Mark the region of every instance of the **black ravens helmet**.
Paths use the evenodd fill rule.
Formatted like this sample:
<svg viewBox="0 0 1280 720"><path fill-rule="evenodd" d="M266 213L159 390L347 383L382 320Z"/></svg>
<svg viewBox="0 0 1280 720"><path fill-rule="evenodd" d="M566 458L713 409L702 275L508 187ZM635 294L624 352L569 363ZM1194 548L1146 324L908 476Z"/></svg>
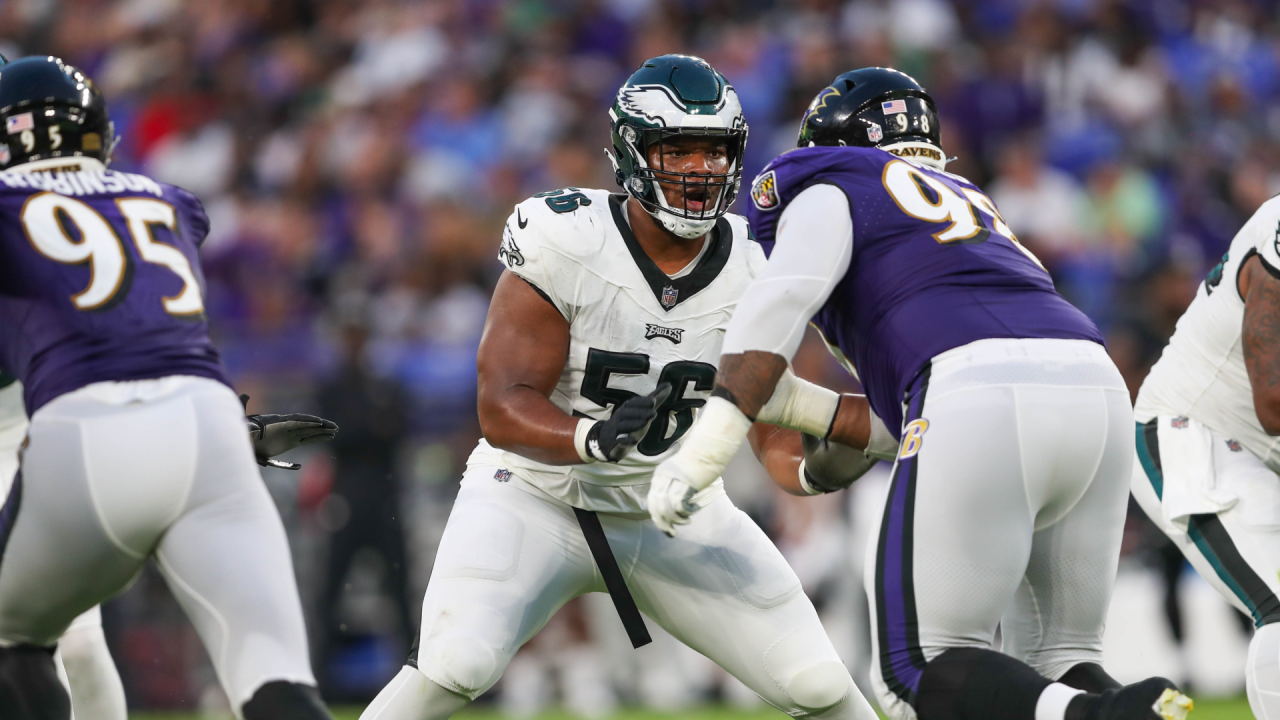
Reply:
<svg viewBox="0 0 1280 720"><path fill-rule="evenodd" d="M734 201L740 185L743 152L747 137L747 128L736 92L722 75L701 58L671 54L648 59L621 87L609 112L612 131L612 152L607 151L613 164L618 183L670 232L685 238L696 238L708 232ZM678 136L721 137L726 139L729 168L725 174L698 175L693 183L689 182L693 175L649 167L648 151L651 146ZM662 172L665 181L704 185L717 191L716 201L700 212L670 205L658 185L654 172Z"/></svg>
<svg viewBox="0 0 1280 720"><path fill-rule="evenodd" d="M4 123L0 136L0 170L38 160L79 156L93 158L107 165L116 142L113 124L110 120L104 97L93 82L79 70L54 57L29 57L0 65L0 122Z"/></svg>
<svg viewBox="0 0 1280 720"><path fill-rule="evenodd" d="M797 146L802 147L817 146L845 146L878 147L897 155L910 158L941 170L946 164L940 141L940 130L935 103L920 84L910 76L894 69L877 67L854 70L840 75L811 102L801 124Z"/></svg>

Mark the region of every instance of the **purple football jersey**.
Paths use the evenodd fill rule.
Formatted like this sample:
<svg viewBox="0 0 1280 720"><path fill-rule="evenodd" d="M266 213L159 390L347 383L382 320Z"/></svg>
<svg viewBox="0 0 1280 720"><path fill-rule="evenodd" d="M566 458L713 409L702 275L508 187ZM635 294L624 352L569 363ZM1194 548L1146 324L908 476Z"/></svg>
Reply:
<svg viewBox="0 0 1280 720"><path fill-rule="evenodd" d="M776 158L754 182L748 212L751 227L768 255L773 249L778 220L786 207L803 189L819 183L835 185L847 195L853 224L854 245L849 270L813 320L830 344L837 346L855 367L873 409L896 434L902 421L902 404L911 381L935 355L975 341L992 338L1052 338L1103 341L1094 323L1057 294L1049 274L1020 246L991 201L977 187L960 177L915 165L877 148L813 147L790 150Z"/></svg>
<svg viewBox="0 0 1280 720"><path fill-rule="evenodd" d="M32 413L58 396L95 382L147 379L175 375L196 375L230 384L218 353L209 339L203 304L204 281L197 252L210 226L200 201L185 190L125 172L83 172L29 173L0 172L0 367L24 381L27 412Z"/></svg>

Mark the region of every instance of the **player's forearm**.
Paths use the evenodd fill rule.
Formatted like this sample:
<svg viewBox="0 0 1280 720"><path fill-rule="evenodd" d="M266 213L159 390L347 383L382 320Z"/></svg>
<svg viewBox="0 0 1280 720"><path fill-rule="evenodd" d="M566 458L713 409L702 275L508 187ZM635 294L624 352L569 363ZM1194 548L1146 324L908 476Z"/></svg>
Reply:
<svg viewBox="0 0 1280 720"><path fill-rule="evenodd" d="M777 354L760 351L747 351L742 353L722 355L713 394L723 397L731 402L748 417L754 420L771 397L779 380L788 367L787 359Z"/></svg>
<svg viewBox="0 0 1280 720"><path fill-rule="evenodd" d="M804 456L799 432L757 422L747 436L758 461L763 465L775 483L783 490L792 495L807 496L808 494L801 486L799 480L799 468Z"/></svg>
<svg viewBox="0 0 1280 720"><path fill-rule="evenodd" d="M556 406L543 394L528 386L513 386L488 399L482 391L478 410L482 434L491 445L536 461L552 465L579 464L583 462L575 445L575 434L579 421Z"/></svg>
<svg viewBox="0 0 1280 720"><path fill-rule="evenodd" d="M867 449L871 433L871 413L868 401L864 395L842 394L840 400L840 405L828 437L830 441L862 450Z"/></svg>
<svg viewBox="0 0 1280 720"><path fill-rule="evenodd" d="M1246 369L1251 384L1256 415L1262 428L1270 435L1280 435L1280 280L1270 275L1257 258L1249 260L1246 268L1248 286L1242 331L1242 346Z"/></svg>

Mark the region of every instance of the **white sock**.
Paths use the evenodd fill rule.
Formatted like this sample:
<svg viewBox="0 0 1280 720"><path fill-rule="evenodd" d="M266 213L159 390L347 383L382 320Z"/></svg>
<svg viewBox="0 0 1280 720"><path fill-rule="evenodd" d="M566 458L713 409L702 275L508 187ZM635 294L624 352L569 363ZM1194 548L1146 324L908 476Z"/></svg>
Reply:
<svg viewBox="0 0 1280 720"><path fill-rule="evenodd" d="M1083 690L1075 689L1063 684L1055 682L1046 687L1042 692L1038 699L1035 712L1035 720L1065 720L1065 715L1069 703L1076 695L1083 694Z"/></svg>
<svg viewBox="0 0 1280 720"><path fill-rule="evenodd" d="M1250 706L1257 720L1280 720L1280 624L1269 624L1257 629L1250 644L1246 669L1246 680L1247 694Z"/></svg>
<svg viewBox="0 0 1280 720"><path fill-rule="evenodd" d="M415 668L406 665L383 689L361 715L359 720L444 720L457 712L471 701L467 698L452 692L433 682Z"/></svg>
<svg viewBox="0 0 1280 720"><path fill-rule="evenodd" d="M127 720L126 702L122 683L106 644L102 626L97 626L73 627L60 638L58 644L58 655L65 672L73 709L73 718L100 720Z"/></svg>

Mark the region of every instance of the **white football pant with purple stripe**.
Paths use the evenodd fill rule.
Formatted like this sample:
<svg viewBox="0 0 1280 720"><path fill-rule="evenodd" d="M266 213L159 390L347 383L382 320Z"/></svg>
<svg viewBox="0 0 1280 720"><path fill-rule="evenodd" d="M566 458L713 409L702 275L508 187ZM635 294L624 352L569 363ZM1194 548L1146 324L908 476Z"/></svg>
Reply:
<svg viewBox="0 0 1280 720"><path fill-rule="evenodd" d="M1002 626L1003 650L1053 680L1080 662L1101 663L1103 629L1118 562L1133 454L1131 405L1124 381L1101 345L1079 340L999 339L976 342L936 356L908 390L900 450L874 545L869 548L866 583L873 612L873 683L880 705L894 720L913 720L920 678L927 662L950 648L991 648L997 626Z"/></svg>

